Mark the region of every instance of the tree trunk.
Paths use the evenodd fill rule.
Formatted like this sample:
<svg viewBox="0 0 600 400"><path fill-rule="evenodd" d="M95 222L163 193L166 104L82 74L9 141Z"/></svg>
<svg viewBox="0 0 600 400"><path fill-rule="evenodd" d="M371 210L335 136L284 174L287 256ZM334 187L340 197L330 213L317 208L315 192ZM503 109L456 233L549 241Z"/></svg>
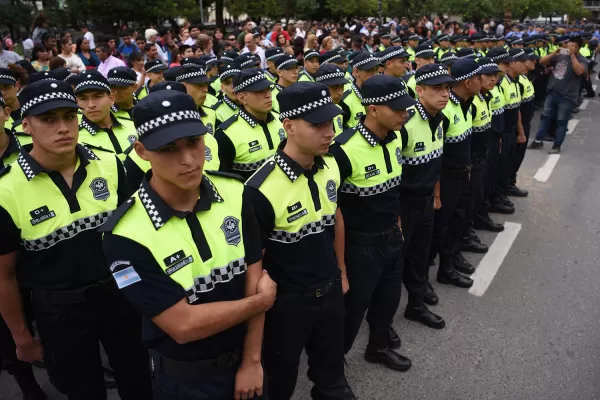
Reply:
<svg viewBox="0 0 600 400"><path fill-rule="evenodd" d="M224 20L223 16L224 6L224 1L222 0L216 0L215 4L215 8L216 26L224 31L225 31Z"/></svg>

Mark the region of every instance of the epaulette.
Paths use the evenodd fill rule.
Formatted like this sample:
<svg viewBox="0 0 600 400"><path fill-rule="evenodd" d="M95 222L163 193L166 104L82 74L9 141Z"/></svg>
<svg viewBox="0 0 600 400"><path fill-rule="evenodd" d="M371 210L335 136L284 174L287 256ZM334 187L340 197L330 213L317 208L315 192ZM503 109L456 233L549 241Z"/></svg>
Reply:
<svg viewBox="0 0 600 400"><path fill-rule="evenodd" d="M118 207L112 214L109 218L98 230L100 232L111 232L117 224L122 217L123 217L130 207L134 205L135 201L135 197L131 197Z"/></svg>
<svg viewBox="0 0 600 400"><path fill-rule="evenodd" d="M133 149L134 148L134 144L131 144L123 153L127 155L129 155Z"/></svg>
<svg viewBox="0 0 600 400"><path fill-rule="evenodd" d="M220 130L224 130L231 126L235 121L237 121L239 114L236 114L232 116L225 121L220 124L219 127Z"/></svg>
<svg viewBox="0 0 600 400"><path fill-rule="evenodd" d="M357 129L355 128L350 128L345 130L336 137L334 138L334 142L336 143L343 144L347 142L357 131Z"/></svg>
<svg viewBox="0 0 600 400"><path fill-rule="evenodd" d="M13 123L11 127L11 129L15 130L15 127L20 126L18 125L22 124L22 120L20 119L18 120L13 121Z"/></svg>
<svg viewBox="0 0 600 400"><path fill-rule="evenodd" d="M112 150L108 149L102 147L89 144L84 142L85 143L79 143L85 147L90 150L97 150L106 152L111 153L116 153Z"/></svg>
<svg viewBox="0 0 600 400"><path fill-rule="evenodd" d="M218 95L217 94L217 93L214 88L210 85L208 85L208 93L214 96Z"/></svg>
<svg viewBox="0 0 600 400"><path fill-rule="evenodd" d="M235 179L243 183L245 182L245 179L241 176L237 174L228 172L213 170L205 170L204 172L209 175L217 176Z"/></svg>
<svg viewBox="0 0 600 400"><path fill-rule="evenodd" d="M254 188L259 189L266 179L275 168L276 164L273 159L271 159L264 163L262 167L257 170L246 182L246 185Z"/></svg>
<svg viewBox="0 0 600 400"><path fill-rule="evenodd" d="M10 163L9 165L6 165L1 168L0 169L0 178L5 175L10 171L11 167Z"/></svg>
<svg viewBox="0 0 600 400"><path fill-rule="evenodd" d="M408 111L408 115L404 123L405 124L413 117L416 115L416 110L413 108L410 109L406 111Z"/></svg>
<svg viewBox="0 0 600 400"><path fill-rule="evenodd" d="M134 93L135 98L137 99L138 96L141 92L145 86L143 85L141 86L139 86L141 87L137 89Z"/></svg>
<svg viewBox="0 0 600 400"><path fill-rule="evenodd" d="M216 111L221 104L223 104L223 100L220 100L212 106L210 108L214 111Z"/></svg>
<svg viewBox="0 0 600 400"><path fill-rule="evenodd" d="M340 101L342 101L346 99L350 94L352 91L353 90L349 89L344 92L342 97Z"/></svg>

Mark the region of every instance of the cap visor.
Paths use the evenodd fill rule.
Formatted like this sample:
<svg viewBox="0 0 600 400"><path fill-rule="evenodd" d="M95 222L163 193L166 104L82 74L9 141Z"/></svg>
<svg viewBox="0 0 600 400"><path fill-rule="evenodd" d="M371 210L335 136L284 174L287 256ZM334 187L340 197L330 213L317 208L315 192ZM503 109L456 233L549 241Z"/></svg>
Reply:
<svg viewBox="0 0 600 400"><path fill-rule="evenodd" d="M432 86L438 85L446 83L452 83L454 82L453 78L447 75L443 75L445 76L440 76L425 80L418 83L417 84Z"/></svg>
<svg viewBox="0 0 600 400"><path fill-rule="evenodd" d="M289 70L295 68L296 68L300 65L297 63L290 63L281 68L279 68L277 69L284 70Z"/></svg>
<svg viewBox="0 0 600 400"><path fill-rule="evenodd" d="M522 56L515 58L512 59L512 61L517 62L523 61L527 61L529 58L529 56L527 55L522 55Z"/></svg>
<svg viewBox="0 0 600 400"><path fill-rule="evenodd" d="M131 83L119 82L110 82L109 80L109 86L112 87L128 87L134 85L136 85L136 82Z"/></svg>
<svg viewBox="0 0 600 400"><path fill-rule="evenodd" d="M432 51L430 52L428 52L422 53L417 56L414 57L418 58L433 58L435 57L435 53Z"/></svg>
<svg viewBox="0 0 600 400"><path fill-rule="evenodd" d="M80 93L84 91L94 90L98 90L107 92L111 92L107 88L102 86L90 84L91 85L86 85L82 86L76 90L75 91L74 93L76 94Z"/></svg>
<svg viewBox="0 0 600 400"><path fill-rule="evenodd" d="M447 66L451 66L458 60L454 59L449 59L451 60L446 60L442 61L442 65L443 64Z"/></svg>
<svg viewBox="0 0 600 400"><path fill-rule="evenodd" d="M339 78L334 78L327 80L317 82L323 84L325 85L328 86L340 85L344 85L348 83L348 80L342 77L337 77Z"/></svg>
<svg viewBox="0 0 600 400"><path fill-rule="evenodd" d="M29 116L37 116L56 109L64 108L79 109L79 106L75 103L68 100L61 99L59 100L55 100L46 102L32 107L27 110L26 115Z"/></svg>
<svg viewBox="0 0 600 400"><path fill-rule="evenodd" d="M489 67L482 67L480 74L491 74L499 72L501 72L501 70L496 66L493 66Z"/></svg>
<svg viewBox="0 0 600 400"><path fill-rule="evenodd" d="M145 71L148 73L156 73L167 70L169 68L161 64L161 66L158 66L152 67L150 71Z"/></svg>
<svg viewBox="0 0 600 400"><path fill-rule="evenodd" d="M384 104L385 105L389 107L393 110L398 111L405 110L410 107L416 104L416 102L413 98L408 95L405 95L392 100Z"/></svg>
<svg viewBox="0 0 600 400"><path fill-rule="evenodd" d="M0 84L7 85L16 85L16 80L0 79Z"/></svg>
<svg viewBox="0 0 600 400"><path fill-rule="evenodd" d="M206 134L207 130L204 124L198 120L190 120L176 124L170 124L149 134L144 135L139 139L149 151L155 151L168 144L182 138L192 137Z"/></svg>
<svg viewBox="0 0 600 400"><path fill-rule="evenodd" d="M365 64L361 65L356 69L363 70L370 70L381 65L379 61L375 60Z"/></svg>
<svg viewBox="0 0 600 400"><path fill-rule="evenodd" d="M273 83L265 79L258 81L251 84L242 89L242 92L246 91L249 92L258 92L268 88L273 85Z"/></svg>
<svg viewBox="0 0 600 400"><path fill-rule="evenodd" d="M333 103L329 103L324 106L317 109L301 117L304 120L313 124L321 124L332 120L338 115L342 114L342 109Z"/></svg>
<svg viewBox="0 0 600 400"><path fill-rule="evenodd" d="M179 82L186 82L194 84L200 84L209 83L210 81L210 79L206 76L198 76L200 77L195 77L181 81Z"/></svg>

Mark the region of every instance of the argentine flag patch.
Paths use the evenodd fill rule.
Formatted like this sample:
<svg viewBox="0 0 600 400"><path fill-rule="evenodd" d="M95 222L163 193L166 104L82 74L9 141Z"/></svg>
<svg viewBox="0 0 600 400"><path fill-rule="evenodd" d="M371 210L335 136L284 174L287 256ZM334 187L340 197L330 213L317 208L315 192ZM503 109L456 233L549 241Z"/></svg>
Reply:
<svg viewBox="0 0 600 400"><path fill-rule="evenodd" d="M131 266L117 272L113 273L113 276L116 282L119 289L122 289L133 284L141 281L141 279L137 273L132 266Z"/></svg>

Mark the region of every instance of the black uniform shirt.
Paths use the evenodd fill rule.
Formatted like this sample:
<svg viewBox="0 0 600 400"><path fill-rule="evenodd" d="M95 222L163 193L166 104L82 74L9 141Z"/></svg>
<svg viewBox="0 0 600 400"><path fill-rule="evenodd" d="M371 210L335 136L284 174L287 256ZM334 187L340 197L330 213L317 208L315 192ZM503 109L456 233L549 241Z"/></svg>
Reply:
<svg viewBox="0 0 600 400"><path fill-rule="evenodd" d="M400 185L373 195L364 197L351 193L339 192L339 206L342 210L346 230L361 232L384 232L398 223L400 200ZM353 129L357 129L356 135L364 136L364 146L372 146L371 143L377 143L376 146L380 148L381 165L386 165L396 160L394 153L386 157L386 144L398 139L397 134L393 131L388 132L385 139L381 140L363 124L364 120ZM341 144L336 142L330 147L330 153L335 157L340 169L341 180L342 184L352 175L352 165Z"/></svg>
<svg viewBox="0 0 600 400"><path fill-rule="evenodd" d="M471 163L471 146L472 134L458 142L449 142L447 139L444 144L444 153L442 159L443 169L449 169L458 170L467 168ZM453 91L451 91L449 101L460 106L464 120L467 120L467 116L473 111L472 109L473 97L465 100L456 95ZM443 128L445 133L447 133L451 122L447 117L444 122ZM472 125L468 127L471 129Z"/></svg>
<svg viewBox="0 0 600 400"><path fill-rule="evenodd" d="M17 266L17 271L20 284L24 287L51 290L60 290L80 288L110 277L110 273L106 267L106 259L102 250L102 235L96 230L85 230L67 240L62 240L50 247L39 251L26 251L22 248L20 231L7 211L0 206L0 254L7 254L17 251L21 251ZM81 186L87 175L86 167L90 162L92 156L83 146L77 145L76 150L80 160L80 164L74 174L71 189L59 172L46 170L39 164L22 147L21 154L24 159L23 163L35 177L40 174L47 174L62 194L67 207L74 213L80 210L79 203L74 195L77 191L89 189ZM102 152L100 157L114 157L118 170L118 205L126 200L131 194L122 165L113 153ZM13 164L11 168L23 168L18 164ZM44 196L43 192L38 195Z"/></svg>
<svg viewBox="0 0 600 400"><path fill-rule="evenodd" d="M144 316L142 341L145 346L156 350L166 357L177 360L189 360L212 359L227 352L233 351L239 347L245 330L244 324L239 324L225 331L202 340L180 345L150 320L187 297L184 289L166 274L148 249L142 245L130 239L107 232L104 236L103 244L108 260L128 260L142 280L121 290L132 303ZM186 219L191 218L201 224L187 224L190 228L189 234L204 240L198 244L200 252L210 251L202 229L221 229L217 226L209 227L201 227L202 213L210 211L212 202L218 201L216 191L207 180L203 179L200 188L200 197L197 201L193 213L175 210L162 200L149 184L152 171L148 171L142 182L142 186L149 196L148 207L167 224L170 218ZM242 208L242 235L247 265L251 265L261 260L262 254L256 220L250 203L244 202ZM202 294L194 304L236 300L245 297L245 278L236 278L232 283L215 285L213 290Z"/></svg>

